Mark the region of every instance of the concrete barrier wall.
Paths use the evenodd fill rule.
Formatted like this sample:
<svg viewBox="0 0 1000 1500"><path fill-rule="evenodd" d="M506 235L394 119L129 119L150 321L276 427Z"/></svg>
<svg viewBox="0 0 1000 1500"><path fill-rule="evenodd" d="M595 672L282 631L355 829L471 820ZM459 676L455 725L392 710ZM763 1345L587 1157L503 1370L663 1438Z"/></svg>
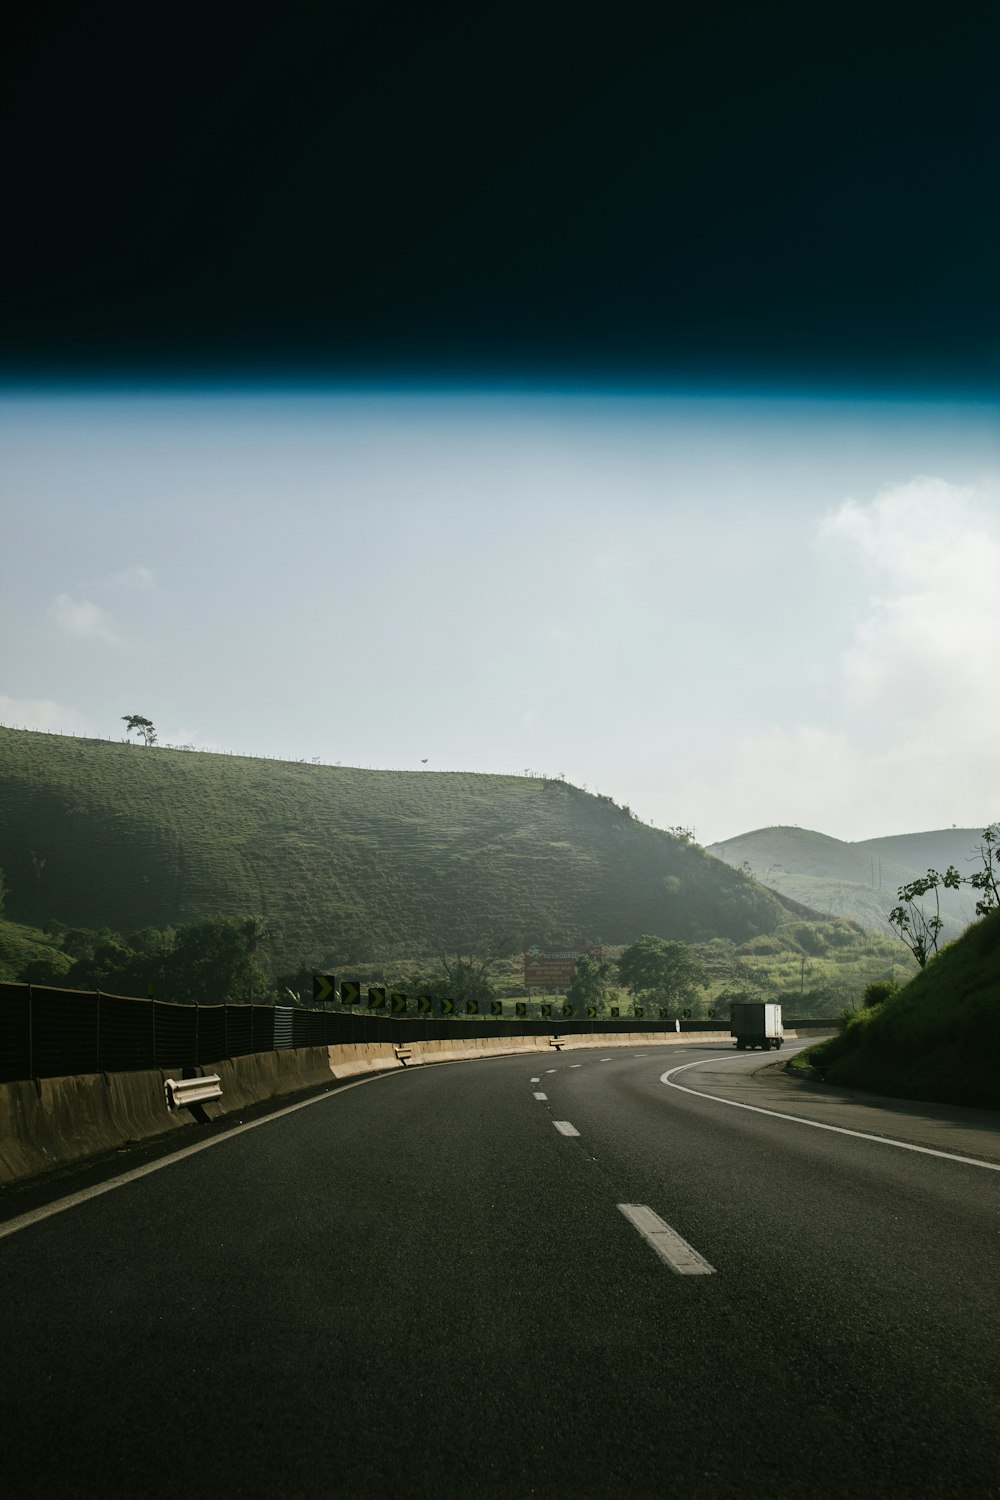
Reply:
<svg viewBox="0 0 1000 1500"><path fill-rule="evenodd" d="M158 1069L89 1075L0 1083L0 1183L10 1183L190 1126L194 1118L191 1109L168 1110L163 1082L172 1074ZM310 1047L224 1059L198 1071L219 1074L224 1097L203 1104L204 1115L216 1119L332 1081L326 1047Z"/></svg>
<svg viewBox="0 0 1000 1500"><path fill-rule="evenodd" d="M10 1183L190 1126L194 1117L189 1109L167 1110L164 1090L165 1070L148 1070L0 1083L0 1183ZM201 1106L208 1119L222 1119L246 1108L357 1075L424 1065L522 1053L535 1056L553 1054L548 1035L412 1042L405 1064L392 1043L362 1043L255 1053L206 1065L199 1072L219 1074L224 1095ZM660 1033L569 1033L560 1038L563 1049L598 1048L603 1050L697 1043L729 1044L729 1031L683 1033L671 1030ZM794 1030L784 1033L792 1041L797 1035Z"/></svg>

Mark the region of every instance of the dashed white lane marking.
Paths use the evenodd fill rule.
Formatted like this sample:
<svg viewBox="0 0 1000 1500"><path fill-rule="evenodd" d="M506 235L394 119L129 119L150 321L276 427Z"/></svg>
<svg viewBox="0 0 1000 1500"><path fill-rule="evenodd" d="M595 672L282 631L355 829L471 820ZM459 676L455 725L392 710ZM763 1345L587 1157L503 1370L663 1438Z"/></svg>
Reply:
<svg viewBox="0 0 1000 1500"><path fill-rule="evenodd" d="M802 1117L726 1099L687 1087L673 1082L673 1075L706 1063L726 1060L715 1057L685 1064L666 1071L660 1078L661 1083L701 1099L770 1116L798 1124L862 1139L884 1145L995 1171L1000 1171L1000 1163L993 1163L921 1146L916 1144L837 1126Z"/></svg>
<svg viewBox="0 0 1000 1500"><path fill-rule="evenodd" d="M706 1275L715 1273L715 1268L647 1205L618 1204L618 1208L673 1272L682 1275Z"/></svg>
<svg viewBox="0 0 1000 1500"><path fill-rule="evenodd" d="M547 1074L552 1074L554 1073L558 1070L554 1068L549 1068L551 1069L545 1070Z"/></svg>
<svg viewBox="0 0 1000 1500"><path fill-rule="evenodd" d="M556 1129L565 1136L579 1136L579 1132L570 1122L566 1121L554 1120L553 1123Z"/></svg>
<svg viewBox="0 0 1000 1500"><path fill-rule="evenodd" d="M535 1076L530 1079L530 1083L538 1083L541 1081L539 1076Z"/></svg>
<svg viewBox="0 0 1000 1500"><path fill-rule="evenodd" d="M610 1057L603 1057L598 1060L601 1062L605 1062L610 1061L613 1059Z"/></svg>
<svg viewBox="0 0 1000 1500"><path fill-rule="evenodd" d="M569 1065L571 1069L574 1068L578 1068L582 1066L581 1064L576 1064L574 1065Z"/></svg>
<svg viewBox="0 0 1000 1500"><path fill-rule="evenodd" d="M534 1099L540 1101L547 1101L548 1097L546 1093L537 1091L533 1093Z"/></svg>

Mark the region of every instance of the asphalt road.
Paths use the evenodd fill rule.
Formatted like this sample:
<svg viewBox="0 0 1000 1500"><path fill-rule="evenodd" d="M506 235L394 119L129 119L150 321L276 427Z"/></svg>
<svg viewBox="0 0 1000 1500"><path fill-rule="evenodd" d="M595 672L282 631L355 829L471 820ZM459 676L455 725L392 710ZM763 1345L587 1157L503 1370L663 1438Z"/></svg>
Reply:
<svg viewBox="0 0 1000 1500"><path fill-rule="evenodd" d="M529 1496L1000 1497L1000 1136L986 1116L949 1147L945 1130L918 1152L855 1135L843 1105L834 1131L800 1123L823 1112L754 1074L765 1059L694 1046L605 1053L595 1050L428 1067L344 1088L236 1134L200 1137L203 1148L37 1222L1 1224L0 1280L0 1486L6 1496ZM922 1129L893 1111L858 1118L860 1131L919 1142Z"/></svg>

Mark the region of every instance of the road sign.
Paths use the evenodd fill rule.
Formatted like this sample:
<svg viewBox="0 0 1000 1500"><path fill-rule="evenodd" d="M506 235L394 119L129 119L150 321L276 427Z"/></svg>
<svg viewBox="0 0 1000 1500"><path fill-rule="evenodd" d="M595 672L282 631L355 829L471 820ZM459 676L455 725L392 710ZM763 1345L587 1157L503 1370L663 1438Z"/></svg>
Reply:
<svg viewBox="0 0 1000 1500"><path fill-rule="evenodd" d="M335 975L313 974L313 999L317 1002L324 1003L334 997L336 985Z"/></svg>
<svg viewBox="0 0 1000 1500"><path fill-rule="evenodd" d="M430 1014L432 1006L432 1001L430 996L422 994L417 996L417 1009L419 1014Z"/></svg>
<svg viewBox="0 0 1000 1500"><path fill-rule="evenodd" d="M385 1008L386 1000L386 991L384 987L369 987L368 992L368 1008L373 1009L380 1010Z"/></svg>
<svg viewBox="0 0 1000 1500"><path fill-rule="evenodd" d="M465 1005L466 1014L475 1015L479 1013L478 1001L471 999L466 1001L466 1007Z"/></svg>
<svg viewBox="0 0 1000 1500"><path fill-rule="evenodd" d="M541 1013L543 1018L551 1018L552 1012L552 1005L549 1003L543 1003L541 1007Z"/></svg>
<svg viewBox="0 0 1000 1500"><path fill-rule="evenodd" d="M392 1011L397 1014L407 1011L407 997L405 993L396 992L392 992L389 997Z"/></svg>
<svg viewBox="0 0 1000 1500"><path fill-rule="evenodd" d="M691 1008L683 1008L683 1016L686 1020L691 1018Z"/></svg>
<svg viewBox="0 0 1000 1500"><path fill-rule="evenodd" d="M644 1011L643 1007L634 1007L634 1017L640 1019L644 1017Z"/></svg>
<svg viewBox="0 0 1000 1500"><path fill-rule="evenodd" d="M588 1019L595 1019L597 1015L596 1007L591 1006L586 1007L586 1014Z"/></svg>
<svg viewBox="0 0 1000 1500"><path fill-rule="evenodd" d="M616 1007L612 1007L610 1011L611 1018L620 1018L620 1008Z"/></svg>
<svg viewBox="0 0 1000 1500"><path fill-rule="evenodd" d="M667 1008L661 1007L659 1009L659 1019L667 1019L669 1016L669 1012Z"/></svg>
<svg viewBox="0 0 1000 1500"><path fill-rule="evenodd" d="M572 1004L564 1003L562 1007L562 1014L564 1018L571 1018L574 1013Z"/></svg>
<svg viewBox="0 0 1000 1500"><path fill-rule="evenodd" d="M341 985L340 994L341 1004L344 1006L352 1006L360 1003L360 982L356 981L342 981Z"/></svg>
<svg viewBox="0 0 1000 1500"><path fill-rule="evenodd" d="M526 1018L527 1014L527 1002L515 1002L515 1014L517 1018Z"/></svg>
<svg viewBox="0 0 1000 1500"><path fill-rule="evenodd" d="M490 1003L490 1014L493 1016L503 1016L503 1006L502 1001L495 1000Z"/></svg>
<svg viewBox="0 0 1000 1500"><path fill-rule="evenodd" d="M582 956L586 956L596 963L602 962L603 950L598 944L592 946L545 950L535 946L523 953L525 987L536 986L547 988L561 988L576 978L576 962Z"/></svg>
<svg viewBox="0 0 1000 1500"><path fill-rule="evenodd" d="M443 1016L451 1016L454 1012L454 1001L450 998L440 999L440 1014Z"/></svg>

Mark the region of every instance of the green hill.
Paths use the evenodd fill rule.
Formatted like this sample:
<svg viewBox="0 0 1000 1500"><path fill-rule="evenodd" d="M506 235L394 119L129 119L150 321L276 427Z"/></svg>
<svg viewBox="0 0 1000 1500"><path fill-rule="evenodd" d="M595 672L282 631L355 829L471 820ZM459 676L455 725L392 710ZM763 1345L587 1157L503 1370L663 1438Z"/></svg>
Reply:
<svg viewBox="0 0 1000 1500"><path fill-rule="evenodd" d="M211 913L265 915L282 931L288 956L352 948L426 954L487 932L514 948L533 941L627 943L647 931L688 940L719 936L739 941L774 928L786 914L776 896L684 839L641 825L626 809L560 781L459 773L373 771L173 750L0 729L0 860L10 892L7 916L38 928L48 920L124 932L189 922Z"/></svg>
<svg viewBox="0 0 1000 1500"><path fill-rule="evenodd" d="M979 844L981 829L955 829L847 843L811 830L781 826L757 830L711 846L708 852L732 866L745 869L766 886L817 911L848 918L874 932L888 933L887 913L896 904L897 890L933 866L942 870L953 862L963 874L974 868L968 857ZM941 912L945 922L943 939L955 938L975 916L975 897L967 890L941 891Z"/></svg>
<svg viewBox="0 0 1000 1500"><path fill-rule="evenodd" d="M893 998L852 1018L838 1036L810 1050L808 1059L830 1081L903 1097L1000 1109L1000 911L995 911L970 927L960 939L948 946Z"/></svg>

